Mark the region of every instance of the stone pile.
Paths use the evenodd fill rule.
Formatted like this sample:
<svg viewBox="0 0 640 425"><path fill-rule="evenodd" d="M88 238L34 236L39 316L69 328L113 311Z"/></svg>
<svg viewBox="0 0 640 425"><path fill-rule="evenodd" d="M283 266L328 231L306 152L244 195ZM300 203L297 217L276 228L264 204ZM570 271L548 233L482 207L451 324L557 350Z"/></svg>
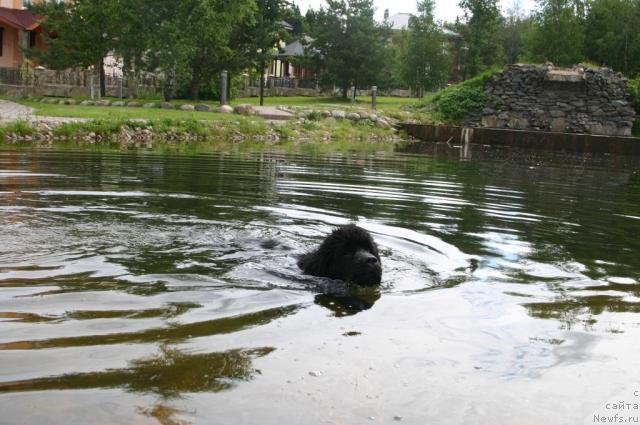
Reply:
<svg viewBox="0 0 640 425"><path fill-rule="evenodd" d="M528 66L514 65L493 77L486 89L488 99L480 124L485 127L593 134L615 136L631 136L635 113L629 98L627 87L627 79L620 74L606 68L593 69L587 68L560 69L549 66Z"/></svg>

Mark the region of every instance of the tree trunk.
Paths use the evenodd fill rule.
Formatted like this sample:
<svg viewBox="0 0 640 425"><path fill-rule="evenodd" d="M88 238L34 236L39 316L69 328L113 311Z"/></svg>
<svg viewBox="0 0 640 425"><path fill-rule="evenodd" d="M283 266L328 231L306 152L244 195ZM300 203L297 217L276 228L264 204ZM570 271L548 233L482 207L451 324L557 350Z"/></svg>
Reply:
<svg viewBox="0 0 640 425"><path fill-rule="evenodd" d="M175 75L175 71L172 67L167 73L167 79L165 85L165 101L169 102L173 100L175 95L174 91Z"/></svg>
<svg viewBox="0 0 640 425"><path fill-rule="evenodd" d="M194 80L191 85L190 92L190 99L194 101L198 101L199 99L199 93L201 85L202 84L198 81Z"/></svg>
<svg viewBox="0 0 640 425"><path fill-rule="evenodd" d="M349 89L348 85L346 85L342 87L342 97L345 101L346 100L348 99L348 93Z"/></svg>
<svg viewBox="0 0 640 425"><path fill-rule="evenodd" d="M198 66L194 65L192 69L192 79L190 89L190 99L194 101L199 100L199 92L201 85L201 74Z"/></svg>
<svg viewBox="0 0 640 425"><path fill-rule="evenodd" d="M104 58L101 57L98 64L99 72L100 94L101 98L106 96L106 77L104 69Z"/></svg>

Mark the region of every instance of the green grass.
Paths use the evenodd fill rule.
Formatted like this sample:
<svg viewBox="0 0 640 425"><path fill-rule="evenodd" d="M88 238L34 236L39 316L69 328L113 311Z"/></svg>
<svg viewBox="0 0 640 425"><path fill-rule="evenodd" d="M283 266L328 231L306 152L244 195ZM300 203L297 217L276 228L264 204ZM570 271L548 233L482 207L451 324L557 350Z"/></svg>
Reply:
<svg viewBox="0 0 640 425"><path fill-rule="evenodd" d="M332 107L344 109L351 107L351 101L340 98L332 97L307 97L299 96L297 97L265 97L264 102L265 106L281 106L304 107L312 109L331 109ZM417 104L418 99L412 98L388 97L377 97L377 106L380 111L390 112L403 110L403 107L410 106ZM247 98L239 98L232 100L233 104L243 104L259 105L259 98L255 97L249 97ZM356 100L356 106L370 109L371 105L371 97L367 96L358 96Z"/></svg>
<svg viewBox="0 0 640 425"><path fill-rule="evenodd" d="M10 134L15 134L19 136L28 136L33 134L34 130L28 122L20 120L21 121L17 121L1 125L0 126L0 141L4 140L5 137Z"/></svg>
<svg viewBox="0 0 640 425"><path fill-rule="evenodd" d="M156 108L128 107L113 107L70 105L49 104L28 100L17 100L16 102L34 109L36 115L42 116L55 117L78 118L100 120L116 120L118 121L130 119L163 120L161 119L186 120L229 121L238 121L238 115L205 112L172 110L168 110Z"/></svg>
<svg viewBox="0 0 640 425"><path fill-rule="evenodd" d="M236 121L238 117L231 114L212 113L192 111L170 110L155 108L129 107L116 107L49 104L31 100L11 100L15 102L34 109L36 115L52 117L77 118L103 120L117 120L136 119L159 120L164 119L222 121ZM333 109L348 109L352 106L350 101L331 97L271 97L265 99L265 106L286 106L307 108L316 110ZM401 112L407 107L417 105L418 99L408 98L383 97L378 99L378 110L391 115ZM239 98L233 100L233 104L244 104L259 105L259 98ZM364 97L358 97L356 107L370 109L370 98ZM188 101L181 100L172 103L178 105L188 103ZM212 107L216 103L204 102ZM141 103L145 103L145 100L136 100Z"/></svg>

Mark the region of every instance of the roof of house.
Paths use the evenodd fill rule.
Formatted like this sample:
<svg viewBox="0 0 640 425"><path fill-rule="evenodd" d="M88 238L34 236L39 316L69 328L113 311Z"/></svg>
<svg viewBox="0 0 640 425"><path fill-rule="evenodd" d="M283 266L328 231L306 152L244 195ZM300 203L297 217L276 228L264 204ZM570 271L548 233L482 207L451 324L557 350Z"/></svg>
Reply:
<svg viewBox="0 0 640 425"><path fill-rule="evenodd" d="M299 57L304 56L308 53L316 53L316 50L311 47L311 43L314 41L311 37L303 36L302 38L294 41L286 45L280 52L277 56L280 58L295 57Z"/></svg>
<svg viewBox="0 0 640 425"><path fill-rule="evenodd" d="M297 40L285 46L283 50L278 56L283 57L300 56L304 56L305 52L303 44L298 40Z"/></svg>
<svg viewBox="0 0 640 425"><path fill-rule="evenodd" d="M27 10L13 9L2 7L0 7L0 22L13 27L24 30L32 30L38 27L39 25L37 18L31 11Z"/></svg>
<svg viewBox="0 0 640 425"><path fill-rule="evenodd" d="M391 30L400 30L409 28L409 24L411 19L414 15L407 13L398 13L388 18L385 22L390 25ZM461 36L457 33L446 28L442 27L441 30L445 37L453 38Z"/></svg>
<svg viewBox="0 0 640 425"><path fill-rule="evenodd" d="M294 29L294 28L291 24L286 21L282 20L283 21L279 21L279 24L287 31L293 31Z"/></svg>
<svg viewBox="0 0 640 425"><path fill-rule="evenodd" d="M407 29L409 25L410 20L413 15L408 13L398 13L388 18L387 22L390 26L392 30L398 30Z"/></svg>

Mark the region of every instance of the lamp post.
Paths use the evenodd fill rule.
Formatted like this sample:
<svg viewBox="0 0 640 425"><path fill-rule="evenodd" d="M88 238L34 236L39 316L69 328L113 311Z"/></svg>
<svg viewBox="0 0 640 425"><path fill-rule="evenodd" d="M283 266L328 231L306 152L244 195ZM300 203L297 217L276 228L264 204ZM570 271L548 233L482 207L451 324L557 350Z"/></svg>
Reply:
<svg viewBox="0 0 640 425"><path fill-rule="evenodd" d="M378 90L377 86L372 86L371 92L372 98L372 110L375 111L377 110L377 90Z"/></svg>
<svg viewBox="0 0 640 425"><path fill-rule="evenodd" d="M221 73L220 97L220 102L221 106L223 106L227 104L227 100L228 80L228 71L224 70Z"/></svg>

